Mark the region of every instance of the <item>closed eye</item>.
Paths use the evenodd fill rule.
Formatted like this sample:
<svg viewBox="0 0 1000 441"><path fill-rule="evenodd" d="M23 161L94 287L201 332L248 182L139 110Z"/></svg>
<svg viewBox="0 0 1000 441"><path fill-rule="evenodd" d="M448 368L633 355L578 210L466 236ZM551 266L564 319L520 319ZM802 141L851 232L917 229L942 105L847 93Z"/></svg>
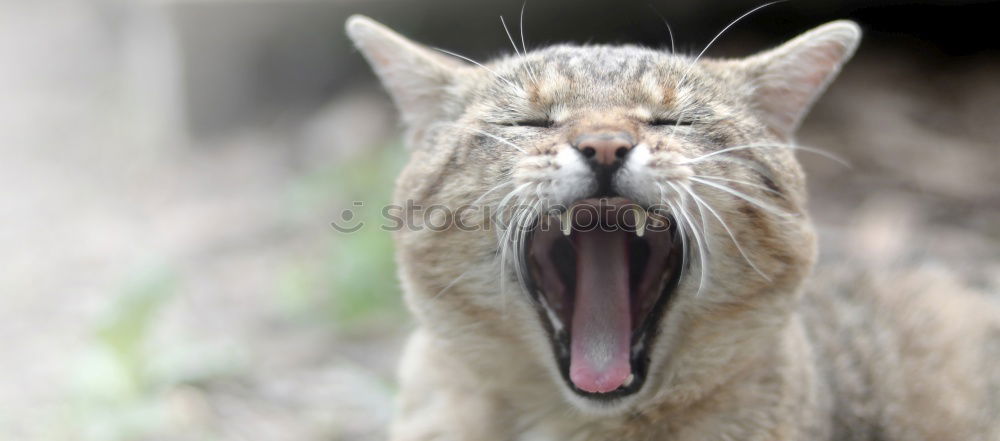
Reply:
<svg viewBox="0 0 1000 441"><path fill-rule="evenodd" d="M528 119L524 120L519 120L504 124L502 125L513 126L527 127L550 128L554 126L554 122L548 119Z"/></svg>
<svg viewBox="0 0 1000 441"><path fill-rule="evenodd" d="M651 120L648 124L652 126L689 126L693 124L691 120L667 118L658 118Z"/></svg>

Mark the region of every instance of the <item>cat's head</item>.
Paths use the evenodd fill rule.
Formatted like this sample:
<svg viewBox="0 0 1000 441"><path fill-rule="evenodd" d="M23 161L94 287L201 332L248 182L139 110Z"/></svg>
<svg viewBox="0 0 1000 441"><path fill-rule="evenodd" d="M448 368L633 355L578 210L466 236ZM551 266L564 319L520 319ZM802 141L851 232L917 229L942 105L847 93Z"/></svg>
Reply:
<svg viewBox="0 0 1000 441"><path fill-rule="evenodd" d="M397 236L401 274L411 308L425 328L477 356L466 359L484 371L498 364L539 366L549 373L533 381L553 385L582 409L617 412L652 400L690 400L724 380L747 360L764 352L785 325L799 286L814 261L815 241L807 215L804 177L795 155L794 132L808 109L856 48L861 32L853 22L839 21L821 26L777 48L743 59L705 59L635 46L558 46L526 51L483 64L417 44L362 16L349 19L346 29L391 94L407 125L411 159L397 185L397 202L408 209L408 220ZM521 385L532 369L497 369L494 374Z"/></svg>

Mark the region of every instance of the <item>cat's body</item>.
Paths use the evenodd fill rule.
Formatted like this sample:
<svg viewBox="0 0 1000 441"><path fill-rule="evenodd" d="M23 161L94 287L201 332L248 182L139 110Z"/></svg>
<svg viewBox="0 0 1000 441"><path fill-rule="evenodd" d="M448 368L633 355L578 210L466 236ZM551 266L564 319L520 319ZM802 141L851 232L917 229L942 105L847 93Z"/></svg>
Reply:
<svg viewBox="0 0 1000 441"><path fill-rule="evenodd" d="M997 300L971 290L947 274L929 269L887 270L846 270L856 265L842 261L835 270L818 269L806 285L800 312L816 357L817 375L831 408L822 415L832 417L835 440L1000 440L1000 317Z"/></svg>
<svg viewBox="0 0 1000 441"><path fill-rule="evenodd" d="M416 45L366 18L350 19L347 30L388 87L408 124L412 158L397 184L396 199L401 207L445 207L395 234L406 300L419 325L403 357L400 401L392 441L421 440L996 440L1000 409L1000 314L995 304L945 284L811 277L816 242L805 208L805 183L790 140L802 116L858 44L857 25L839 22L823 26L776 49L744 60L700 60L632 46L557 46L475 66ZM596 207L629 214L620 220L602 217L600 231L581 229L580 213ZM665 221L644 233L625 230L626 223L653 219L654 207L665 208ZM487 220L484 208L508 215Z"/></svg>

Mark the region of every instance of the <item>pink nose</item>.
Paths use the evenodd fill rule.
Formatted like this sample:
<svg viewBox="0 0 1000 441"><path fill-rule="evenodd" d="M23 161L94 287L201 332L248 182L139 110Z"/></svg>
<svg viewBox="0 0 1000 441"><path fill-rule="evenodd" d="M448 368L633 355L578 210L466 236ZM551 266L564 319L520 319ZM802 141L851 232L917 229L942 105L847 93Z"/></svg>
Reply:
<svg viewBox="0 0 1000 441"><path fill-rule="evenodd" d="M612 166L623 160L634 145L632 138L628 134L620 132L607 132L603 133L594 133L581 135L574 140L573 146L581 152L589 161L601 166Z"/></svg>

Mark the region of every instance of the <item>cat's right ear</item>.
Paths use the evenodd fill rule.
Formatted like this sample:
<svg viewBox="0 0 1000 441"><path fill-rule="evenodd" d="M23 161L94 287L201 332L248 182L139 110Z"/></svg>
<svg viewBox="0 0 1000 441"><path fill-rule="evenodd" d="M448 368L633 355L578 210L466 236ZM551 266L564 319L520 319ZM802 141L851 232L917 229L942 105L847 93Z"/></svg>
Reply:
<svg viewBox="0 0 1000 441"><path fill-rule="evenodd" d="M861 30L855 22L839 20L815 28L774 49L756 55L742 61L754 77L753 101L766 124L776 133L785 138L791 138L806 113L814 102L838 73L841 67L851 56L857 47L861 36Z"/></svg>
<svg viewBox="0 0 1000 441"><path fill-rule="evenodd" d="M438 53L406 38L383 25L365 16L353 15L346 21L346 33L368 61L395 102L405 123L411 127L417 127L433 120L443 112L447 93L447 88L467 66L458 59Z"/></svg>

